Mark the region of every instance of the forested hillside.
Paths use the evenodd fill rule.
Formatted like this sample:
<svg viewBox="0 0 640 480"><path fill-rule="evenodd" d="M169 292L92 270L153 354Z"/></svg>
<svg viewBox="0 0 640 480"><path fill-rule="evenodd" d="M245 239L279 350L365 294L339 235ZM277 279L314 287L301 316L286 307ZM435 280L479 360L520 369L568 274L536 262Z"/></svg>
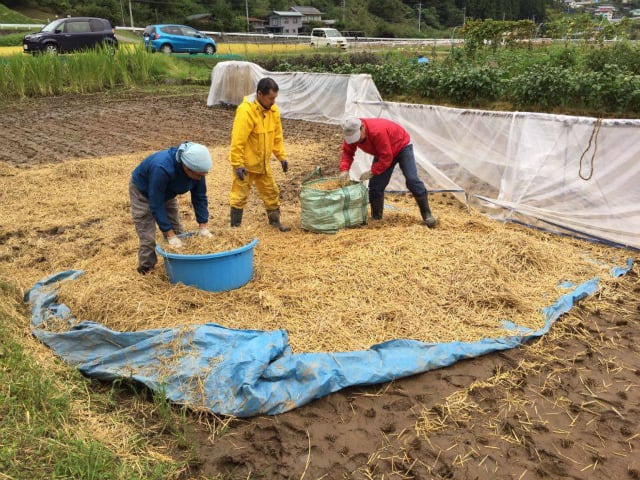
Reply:
<svg viewBox="0 0 640 480"><path fill-rule="evenodd" d="M559 8L559 0L306 0L302 1L288 0L42 0L37 2L30 0L4 0L3 5L20 12L36 8L55 15L88 15L109 18L115 25L130 25L132 18L135 26L161 22L195 23L199 28L223 31L247 31L247 17L266 18L271 10L287 10L292 6L312 6L321 11L324 19L335 19L338 29L364 32L368 36L398 37L403 36L428 36L439 30L445 30L462 24L465 18L493 18L501 20L529 19L542 23L553 8ZM213 15L202 22L186 18L192 15L205 13Z"/></svg>
<svg viewBox="0 0 640 480"><path fill-rule="evenodd" d="M561 13L570 13L562 0L39 0L5 0L1 3L16 11L32 17L34 11L39 12L38 19L51 19L58 15L88 15L109 18L115 25L142 26L153 23L167 22L186 23L204 30L235 32L248 31L248 18L266 19L272 10L288 10L293 6L311 6L322 12L322 20L334 20L340 30L363 32L365 36L386 37L417 37L448 36L452 28L461 26L466 19L530 20L538 24L557 20ZM640 7L640 0L611 0L606 2L621 11ZM309 29L318 25L306 25Z"/></svg>

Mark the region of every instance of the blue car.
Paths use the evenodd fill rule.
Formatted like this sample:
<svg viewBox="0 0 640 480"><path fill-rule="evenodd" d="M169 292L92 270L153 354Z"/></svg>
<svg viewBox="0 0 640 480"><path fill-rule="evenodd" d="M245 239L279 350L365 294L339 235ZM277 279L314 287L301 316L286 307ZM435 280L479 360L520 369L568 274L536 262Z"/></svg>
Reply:
<svg viewBox="0 0 640 480"><path fill-rule="evenodd" d="M216 43L205 34L191 27L182 25L170 25L151 25L146 27L143 32L144 46L153 52L159 51L163 53L204 53L210 55L215 54L217 49Z"/></svg>

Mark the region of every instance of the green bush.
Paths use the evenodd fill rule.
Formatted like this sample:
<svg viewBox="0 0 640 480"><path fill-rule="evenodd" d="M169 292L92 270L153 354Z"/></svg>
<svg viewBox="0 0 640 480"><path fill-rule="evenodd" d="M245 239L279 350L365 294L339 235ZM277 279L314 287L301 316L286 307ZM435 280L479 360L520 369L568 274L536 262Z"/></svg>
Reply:
<svg viewBox="0 0 640 480"><path fill-rule="evenodd" d="M423 98L434 99L443 98L443 87L449 74L450 69L445 66L433 65L429 65L429 67L424 69L415 76L411 81L409 85L410 91L412 94Z"/></svg>
<svg viewBox="0 0 640 480"><path fill-rule="evenodd" d="M5 35L0 35L0 47L22 46L23 42L23 38L27 31L22 33L13 33Z"/></svg>
<svg viewBox="0 0 640 480"><path fill-rule="evenodd" d="M401 64L397 65L387 63L380 65L369 65L363 66L362 73L369 73L381 94L385 95L396 94L404 95L409 93L408 88L416 74L416 67L412 65Z"/></svg>
<svg viewBox="0 0 640 480"><path fill-rule="evenodd" d="M535 106L546 110L559 106L572 105L576 105L572 100L575 96L574 90L578 87L575 83L569 70L551 65L541 65L513 78L509 82L509 91L512 102L518 107Z"/></svg>
<svg viewBox="0 0 640 480"><path fill-rule="evenodd" d="M444 83L442 84L443 92L451 102L459 104L470 104L474 106L498 99L502 95L501 74L499 69L483 66L484 67L473 68L465 67L452 69L448 75L444 76Z"/></svg>
<svg viewBox="0 0 640 480"><path fill-rule="evenodd" d="M383 63L383 58L379 55L369 52L363 52L353 52L348 54L338 53L322 54L324 53L305 54L293 56L288 56L285 61L281 56L277 56L250 58L249 60L259 65L267 71L300 71L331 72L344 71L344 73L353 73L344 67L350 65L352 69L356 69L360 66L369 64L373 65Z"/></svg>
<svg viewBox="0 0 640 480"><path fill-rule="evenodd" d="M437 99L456 104L476 106L488 103L501 97L503 88L501 78L502 70L486 66L474 67L469 65L443 66L433 65L419 73L411 82L410 86L412 94L428 98Z"/></svg>
<svg viewBox="0 0 640 480"><path fill-rule="evenodd" d="M269 71L299 71L347 74L369 73L382 96L410 96L465 107L484 106L496 101L510 101L515 108L536 111L584 109L601 115L612 114L630 116L640 112L640 48L621 42L609 47L573 46L534 48L502 48L481 51L471 59L460 49L454 49L447 58L419 66L412 62L413 54L406 50L387 52L317 52L283 57L272 55L250 59ZM171 79L186 83L208 83L212 61L161 55L150 55L140 47L133 50L121 49L114 56L96 52L56 57L15 55L0 60L0 96L10 98L59 94L70 92L92 92L121 86L152 85Z"/></svg>
<svg viewBox="0 0 640 480"><path fill-rule="evenodd" d="M570 46L527 49L512 48L480 52L472 60L457 48L445 60L418 67L408 61L402 53L378 55L368 52L360 56L340 54L323 55L319 54L288 57L286 62L261 63L269 71L311 71L349 74L358 73L370 74L382 96L411 96L466 107L484 106L495 101L510 101L516 108L537 111L547 111L557 109L582 110L629 115L637 113L640 101L639 76L633 74L638 49L620 43L619 47L608 47L591 50ZM616 62L623 62L622 66L615 66Z"/></svg>
<svg viewBox="0 0 640 480"><path fill-rule="evenodd" d="M576 47L568 46L564 48L551 50L549 56L548 64L555 67L567 69L571 69L578 66L580 57L580 53Z"/></svg>
<svg viewBox="0 0 640 480"><path fill-rule="evenodd" d="M575 79L582 93L582 97L585 107L594 110L621 113L628 111L639 112L638 107L640 100L640 76L630 74L617 66L605 65L601 72L585 72Z"/></svg>
<svg viewBox="0 0 640 480"><path fill-rule="evenodd" d="M640 47L626 42L617 42L610 46L593 49L586 54L584 60L585 69L591 71L604 71L607 65L615 65L627 72L635 74L640 74Z"/></svg>

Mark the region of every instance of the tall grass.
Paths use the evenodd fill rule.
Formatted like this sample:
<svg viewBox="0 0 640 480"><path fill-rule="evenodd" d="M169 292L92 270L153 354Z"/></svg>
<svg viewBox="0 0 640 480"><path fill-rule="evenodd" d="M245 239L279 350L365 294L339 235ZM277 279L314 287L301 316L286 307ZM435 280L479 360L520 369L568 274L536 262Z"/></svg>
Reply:
<svg viewBox="0 0 640 480"><path fill-rule="evenodd" d="M43 368L42 361L49 366L50 359L36 359L25 345L25 325L27 314L16 287L0 279L0 479L32 479L159 480L176 477L186 468L184 460L173 461L168 457L160 458L149 453L156 448L150 443L161 444L156 434L152 440L142 424L131 430L141 433L139 439L131 439L125 444L115 442L111 445L106 444L104 435L97 439L92 436L96 430L88 427L108 414L109 421L117 425L129 425L132 421L127 406L109 400L110 395L102 392L76 370L70 367ZM173 421L168 412L162 417L162 427L181 431L180 417ZM176 440L183 443L185 448L192 448L183 434ZM191 453L190 463L195 461Z"/></svg>
<svg viewBox="0 0 640 480"><path fill-rule="evenodd" d="M0 97L8 99L57 95L68 93L87 93L100 91L120 86L127 87L147 85L159 82L169 68L170 59L162 55L152 55L140 47L122 49L113 52L105 49L98 49L71 55L54 56L41 54L35 56L20 54L8 56L0 59Z"/></svg>

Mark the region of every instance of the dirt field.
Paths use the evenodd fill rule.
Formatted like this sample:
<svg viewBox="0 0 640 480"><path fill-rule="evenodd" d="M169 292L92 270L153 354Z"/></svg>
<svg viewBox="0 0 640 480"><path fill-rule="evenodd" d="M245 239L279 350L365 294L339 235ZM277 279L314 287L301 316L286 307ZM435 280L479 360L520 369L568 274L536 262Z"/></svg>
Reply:
<svg viewBox="0 0 640 480"><path fill-rule="evenodd" d="M199 463L185 478L207 478L321 479L433 479L532 479L536 478L607 479L640 478L640 369L640 284L636 266L610 293L585 300L579 307L556 323L550 333L538 342L513 350L461 362L451 367L377 386L344 390L286 414L231 421L226 432L212 441L209 431L193 425ZM200 88L185 93L149 94L101 94L81 97L34 100L3 105L0 120L0 162L27 169L35 165L165 148L187 139L215 146L229 143L233 109L206 107L207 88ZM296 121L284 121L285 142L304 143L308 138L327 140L326 157L312 159L330 172L335 170L335 151L341 137L337 127ZM285 200L297 197L300 178L293 176L283 190Z"/></svg>

